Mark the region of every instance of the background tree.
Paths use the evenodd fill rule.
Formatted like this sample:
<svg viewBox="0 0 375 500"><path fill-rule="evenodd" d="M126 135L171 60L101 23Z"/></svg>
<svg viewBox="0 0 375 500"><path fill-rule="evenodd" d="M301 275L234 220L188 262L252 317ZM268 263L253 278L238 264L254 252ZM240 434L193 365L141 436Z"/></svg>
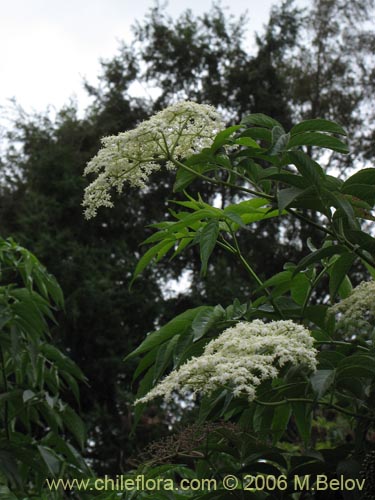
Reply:
<svg viewBox="0 0 375 500"><path fill-rule="evenodd" d="M55 117L20 114L8 138L10 145L2 159L0 230L5 235L12 234L35 253L59 281L66 297L66 315L60 315L60 346L68 351L90 380L90 387L82 390L82 410L89 427L89 454L99 472L118 472L126 467L125 461L148 437L163 419L152 412L145 416L141 430L132 440L129 436L131 421L131 380L134 364L123 364L122 359L156 323L163 322L188 307L206 302L227 304L232 296L247 298L255 286L245 279L245 274L220 251L210 263L215 270L203 282L199 281L199 254L194 249L170 263L165 261L157 270L152 268L136 282L130 294L128 284L142 249L139 244L149 233L143 229L146 223L164 219L168 209L164 201L171 190L171 176L156 174L145 192L130 191L118 200L113 210L101 212L95 221L84 222L81 205L83 189L87 181L81 177L85 164L97 151L101 137L129 129L154 112L177 99L191 99L220 106L228 120L239 119L251 112L265 112L278 119L288 129L294 115L309 117L318 112L341 123L358 135L358 116L371 93L370 76L374 66L366 56L366 78L354 80L354 60L358 61L358 44L362 41L363 52L370 49L373 37L356 21L364 17L364 10L349 6L353 21L349 23L343 0L319 0L303 13L292 0L274 8L264 34L259 36L250 55L244 47L246 20L229 17L217 6L198 18L188 11L174 21L157 4L134 30L134 41L130 46L122 45L114 58L103 63L98 85L85 84L93 103L79 119L74 105L65 106ZM260 225L243 236L243 245L256 268L277 271L302 243L295 225ZM163 293L169 279L177 277L182 269L191 271L191 288L168 300ZM230 189L224 189L217 195L211 187L197 183L195 189L208 201L214 196L223 203L234 196ZM326 36L321 36L324 8L334 24ZM135 98L132 94L134 83L145 87L145 98ZM342 49L345 56L345 65L337 58ZM357 2L371 9L371 2ZM155 100L147 93L159 95ZM350 113L345 98L350 100ZM340 47L335 42L342 39Z"/></svg>

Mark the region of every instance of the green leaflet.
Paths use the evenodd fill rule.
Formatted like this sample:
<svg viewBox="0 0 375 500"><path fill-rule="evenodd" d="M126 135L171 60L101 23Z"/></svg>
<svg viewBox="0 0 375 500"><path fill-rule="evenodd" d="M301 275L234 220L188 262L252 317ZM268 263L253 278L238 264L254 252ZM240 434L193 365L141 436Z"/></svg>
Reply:
<svg viewBox="0 0 375 500"><path fill-rule="evenodd" d="M315 131L335 133L341 135L347 135L345 130L338 124L334 122L323 119L312 119L303 121L296 125L289 131L292 136L305 132L310 131Z"/></svg>
<svg viewBox="0 0 375 500"><path fill-rule="evenodd" d="M201 274L205 275L207 271L207 267L209 258L216 244L217 239L219 234L219 224L218 220L213 219L208 222L204 227L200 235L200 247L201 269Z"/></svg>
<svg viewBox="0 0 375 500"><path fill-rule="evenodd" d="M295 147L304 145L309 146L316 146L324 148L330 149L337 152L347 154L349 150L348 146L340 140L334 137L318 132L303 132L305 133L298 134L291 137L287 145L287 149L291 149Z"/></svg>

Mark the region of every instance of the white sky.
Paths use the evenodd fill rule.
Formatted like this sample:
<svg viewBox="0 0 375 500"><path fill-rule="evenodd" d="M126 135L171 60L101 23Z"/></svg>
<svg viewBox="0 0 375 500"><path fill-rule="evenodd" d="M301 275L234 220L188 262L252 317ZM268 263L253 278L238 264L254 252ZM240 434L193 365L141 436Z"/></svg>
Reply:
<svg viewBox="0 0 375 500"><path fill-rule="evenodd" d="M150 7L154 5L153 0L0 0L0 106L6 106L9 98L16 98L17 102L28 111L44 111L49 104L58 109L72 97L77 98L81 108L87 104L82 83L84 77L94 83L100 70L99 59L109 59L115 55L121 40L131 41L131 26L136 19L141 20ZM221 5L225 7L229 5L227 12L239 15L247 10L250 21L248 28L250 37L253 31L261 32L263 26L267 21L271 5L281 0L223 0ZM171 0L166 10L174 17L188 8L198 15L209 10L212 4L211 0Z"/></svg>

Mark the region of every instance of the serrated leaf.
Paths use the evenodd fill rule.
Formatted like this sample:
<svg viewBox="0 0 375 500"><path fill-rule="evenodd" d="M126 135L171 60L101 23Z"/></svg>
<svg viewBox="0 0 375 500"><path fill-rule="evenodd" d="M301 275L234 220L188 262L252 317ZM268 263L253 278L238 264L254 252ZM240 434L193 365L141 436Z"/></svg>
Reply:
<svg viewBox="0 0 375 500"><path fill-rule="evenodd" d="M190 227L195 223L204 219L208 219L217 218L221 217L222 211L215 207L209 207L207 204L208 208L201 209L193 213L183 213L177 214L180 219L179 221L171 224L166 228L166 233L173 235L177 232L182 230L185 228Z"/></svg>
<svg viewBox="0 0 375 500"><path fill-rule="evenodd" d="M333 383L335 378L335 370L323 369L325 370L319 370L313 374L310 378L310 382L314 392L315 392L317 398L319 399L324 396Z"/></svg>
<svg viewBox="0 0 375 500"><path fill-rule="evenodd" d="M210 307L205 310L203 309L194 319L193 324L192 322L193 340L194 342L202 338L212 327L216 322L222 319L225 315L225 311L219 304L214 308Z"/></svg>
<svg viewBox="0 0 375 500"><path fill-rule="evenodd" d="M356 377L361 378L368 378L375 379L375 358L369 354L355 354L344 358L341 360L337 368L337 379Z"/></svg>
<svg viewBox="0 0 375 500"><path fill-rule="evenodd" d="M315 184L320 184L321 179L325 177L323 170L320 165L309 157L308 155L301 151L290 151L287 155L288 161L296 166L301 175L307 180Z"/></svg>
<svg viewBox="0 0 375 500"><path fill-rule="evenodd" d="M72 408L68 406L66 406L63 413L63 419L64 423L69 430L74 436L82 449L83 449L85 444L86 434L85 426L82 420Z"/></svg>
<svg viewBox="0 0 375 500"><path fill-rule="evenodd" d="M170 362L175 348L180 338L180 334L176 334L178 335L173 336L169 342L161 345L156 355L154 365L154 371L153 384L155 384L159 379L164 372L168 366Z"/></svg>
<svg viewBox="0 0 375 500"><path fill-rule="evenodd" d="M345 232L345 233L348 238L351 242L360 247L368 252L372 255L375 255L375 239L371 235L359 230L349 230Z"/></svg>
<svg viewBox="0 0 375 500"><path fill-rule="evenodd" d="M211 147L211 149L213 152L217 151L220 147L227 143L231 135L238 130L242 128L242 126L240 125L235 125L237 126L233 126L229 127L222 131L217 134Z"/></svg>
<svg viewBox="0 0 375 500"><path fill-rule="evenodd" d="M293 414L297 427L299 433L303 441L305 446L307 446L311 439L311 426L312 422L311 409L311 405L304 403L296 402L292 403Z"/></svg>
<svg viewBox="0 0 375 500"><path fill-rule="evenodd" d="M296 174L280 173L281 174L277 173L269 176L270 179L282 182L284 184L299 188L299 189L303 190L311 186L311 182L305 178L301 176Z"/></svg>
<svg viewBox="0 0 375 500"><path fill-rule="evenodd" d="M238 144L239 145L248 147L256 149L260 149L260 147L259 145L256 141L249 137L241 137L233 141L234 144Z"/></svg>
<svg viewBox="0 0 375 500"><path fill-rule="evenodd" d="M158 350L158 346L157 346L153 349L152 349L143 356L136 369L133 374L132 381L132 383L138 378L140 374L147 370L154 362L156 358Z"/></svg>
<svg viewBox="0 0 375 500"><path fill-rule="evenodd" d="M174 318L161 328L149 334L141 344L125 358L125 361L150 350L164 342L168 341L172 337L177 334L184 334L190 328L194 318L201 310L206 308L208 306L200 306L195 308L185 311Z"/></svg>
<svg viewBox="0 0 375 500"><path fill-rule="evenodd" d="M228 212L228 211L237 213L241 215L245 213L252 212L259 208L269 204L269 200L262 198L253 198L255 199L248 200L235 204L228 205L224 210L224 213Z"/></svg>
<svg viewBox="0 0 375 500"><path fill-rule="evenodd" d="M201 174L205 174L217 168L213 165L201 164L197 164L190 168L191 170L182 167L178 168L176 175L175 182L173 186L173 192L180 192L187 188L195 179L200 177Z"/></svg>
<svg viewBox="0 0 375 500"><path fill-rule="evenodd" d="M171 257L170 260L174 259L177 255L179 255L193 240L193 238L191 237L186 237L186 236L182 238L181 239L175 251Z"/></svg>
<svg viewBox="0 0 375 500"><path fill-rule="evenodd" d="M272 134L270 130L260 127L253 127L244 131L240 136L243 137L250 137L254 139L263 140L269 143L271 143L272 139Z"/></svg>
<svg viewBox="0 0 375 500"><path fill-rule="evenodd" d="M352 266L355 259L355 255L350 253L345 253L339 257L336 261L333 266L330 274L329 287L329 291L332 302L333 301L346 275L349 271Z"/></svg>
<svg viewBox="0 0 375 500"><path fill-rule="evenodd" d="M260 113L254 113L247 116L242 119L241 124L248 126L249 125L254 125L271 129L274 127L281 127L282 129L282 125L276 120L264 114Z"/></svg>
<svg viewBox="0 0 375 500"><path fill-rule="evenodd" d="M287 146L288 149L291 149L295 147L304 145L309 146L316 146L333 150L345 154L349 153L349 149L347 145L338 139L334 137L324 134L317 132L307 132L292 136Z"/></svg>
<svg viewBox="0 0 375 500"><path fill-rule="evenodd" d="M310 191L310 188L308 188L303 190L299 188L295 187L290 187L292 188L288 188L280 190L277 194L278 202L278 206L280 210L283 210L292 204L295 200L309 191Z"/></svg>
<svg viewBox="0 0 375 500"><path fill-rule="evenodd" d="M285 134L284 128L280 127L274 127L272 130L272 146L268 152L266 153L270 155L270 156L274 156L285 150L290 138L289 134Z"/></svg>
<svg viewBox="0 0 375 500"><path fill-rule="evenodd" d="M41 445L38 445L37 448L50 473L55 477L59 474L60 466L60 462L53 450Z"/></svg>
<svg viewBox="0 0 375 500"><path fill-rule="evenodd" d="M339 125L337 123L323 119L312 119L303 121L296 125L290 130L290 134L293 135L308 131L313 131L328 132L335 133L341 135L347 135L346 131Z"/></svg>
<svg viewBox="0 0 375 500"><path fill-rule="evenodd" d="M347 187L354 184L375 185L375 168L364 168L366 169L362 169L351 176L343 183L342 187Z"/></svg>
<svg viewBox="0 0 375 500"><path fill-rule="evenodd" d="M235 223L238 227L241 227L245 229L248 229L241 217L241 216L234 212L227 210L225 213L225 217L230 221Z"/></svg>
<svg viewBox="0 0 375 500"><path fill-rule="evenodd" d="M292 299L298 304L302 306L303 305L310 290L310 282L306 274L302 273L298 273L291 282L290 288L291 292Z"/></svg>
<svg viewBox="0 0 375 500"><path fill-rule="evenodd" d="M208 222L203 228L200 237L200 248L201 270L201 274L205 275L207 271L208 261L211 254L216 244L217 239L219 234L219 221L214 219Z"/></svg>
<svg viewBox="0 0 375 500"><path fill-rule="evenodd" d="M302 270L306 269L309 266L314 263L319 262L324 258L330 257L334 255L340 255L348 252L347 248L343 246L337 245L333 245L331 246L322 248L316 251L309 254L300 261L292 273L295 274Z"/></svg>
<svg viewBox="0 0 375 500"><path fill-rule="evenodd" d="M375 203L375 185L357 184L352 183L347 185L344 184L341 188L342 193L351 195L354 199L352 203L355 204L355 198L358 198L360 200L364 200L367 204L362 204L362 208L366 209L370 209Z"/></svg>
<svg viewBox="0 0 375 500"><path fill-rule="evenodd" d="M158 243L145 252L141 258L138 262L131 281L129 286L131 287L135 280L142 272L146 267L157 255L164 248L170 245L171 240L163 240ZM174 244L174 239L173 242Z"/></svg>
<svg viewBox="0 0 375 500"><path fill-rule="evenodd" d="M288 425L291 416L292 410L290 404L283 404L276 407L273 417L272 422L271 428L273 435L273 443L276 444L284 433Z"/></svg>
<svg viewBox="0 0 375 500"><path fill-rule="evenodd" d="M354 210L352 205L345 196L340 193L335 193L324 189L323 194L325 199L334 207L339 211L335 213L335 217L344 215L347 219L351 229L359 229L360 227L358 222L355 216Z"/></svg>

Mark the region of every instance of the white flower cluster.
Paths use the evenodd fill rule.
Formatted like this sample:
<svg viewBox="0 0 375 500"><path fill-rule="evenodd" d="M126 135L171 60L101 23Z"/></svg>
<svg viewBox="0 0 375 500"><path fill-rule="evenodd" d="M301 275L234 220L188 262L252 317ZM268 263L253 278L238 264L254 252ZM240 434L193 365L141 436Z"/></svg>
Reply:
<svg viewBox="0 0 375 500"><path fill-rule="evenodd" d="M338 328L348 333L354 334L356 335L365 333L370 333L375 326L375 281L371 280L361 282L358 286L354 288L351 294L346 298L342 300L330 308L330 311L338 316Z"/></svg>
<svg viewBox="0 0 375 500"><path fill-rule="evenodd" d="M294 365L303 365L311 370L315 370L317 363L316 358L317 352L313 345L314 340L307 329L289 320L265 323L260 320L256 320L252 322L240 322L235 326L227 329L217 338L208 343L202 355L189 360L177 370L172 372L142 398L138 399L136 403L144 403L156 397L163 396L168 402L176 391L181 394L209 394L219 388L231 390L236 397L244 393L250 402L255 398L256 388L264 380L277 377L281 367L287 363Z"/></svg>
<svg viewBox="0 0 375 500"><path fill-rule="evenodd" d="M88 164L84 172L85 175L92 173L98 174L97 178L86 188L83 204L86 208L85 212L86 218L94 217L100 206L113 207L109 190L114 187L121 193L125 181L135 187L144 187L149 175L154 171L160 169L162 162L166 163L167 168L175 168L172 159L181 159L198 152L202 149L210 146L216 134L224 128L221 117L212 106L187 101L175 104L158 113L132 130L102 139L103 148L97 154Z"/></svg>

